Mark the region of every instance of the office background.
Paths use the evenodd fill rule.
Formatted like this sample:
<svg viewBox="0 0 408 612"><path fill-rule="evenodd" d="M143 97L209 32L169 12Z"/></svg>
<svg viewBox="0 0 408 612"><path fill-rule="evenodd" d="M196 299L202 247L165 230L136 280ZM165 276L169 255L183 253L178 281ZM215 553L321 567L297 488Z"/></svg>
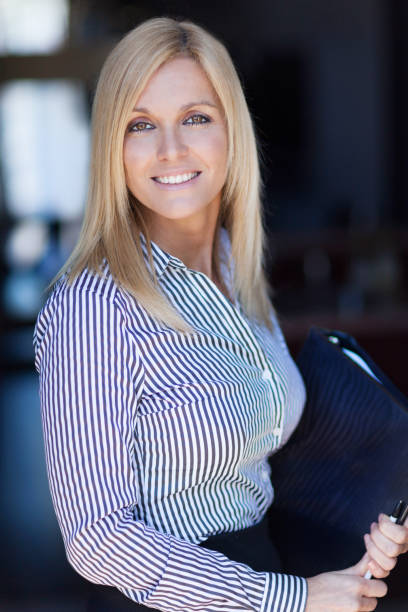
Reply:
<svg viewBox="0 0 408 612"><path fill-rule="evenodd" d="M148 17L164 15L190 18L205 26L226 43L237 66L253 114L263 159L262 168L265 185L264 214L270 252L266 268L275 289L275 300L291 347L295 353L311 324L341 328L353 333L403 391L408 392L405 350L408 338L408 63L408 4L402 0L273 0L199 2L176 0L0 0L0 287L2 384L1 388L0 539L0 609L14 612L41 611L80 612L88 585L68 567L51 504L45 470L36 374L33 367L32 334L36 315L45 297L44 289L70 252L79 230L86 190L90 109L98 72L106 55L122 34ZM390 581L391 598L377 609L391 611L407 610L408 587Z"/></svg>

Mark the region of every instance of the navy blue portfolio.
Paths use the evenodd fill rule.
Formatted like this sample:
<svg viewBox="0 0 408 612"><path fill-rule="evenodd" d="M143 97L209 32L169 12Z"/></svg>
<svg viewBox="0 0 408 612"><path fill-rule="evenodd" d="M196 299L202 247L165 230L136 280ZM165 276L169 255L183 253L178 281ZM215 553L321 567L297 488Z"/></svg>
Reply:
<svg viewBox="0 0 408 612"><path fill-rule="evenodd" d="M376 520L380 512L391 513L398 499L408 499L408 401L350 335L312 328L297 359L297 364L305 381L307 398L304 414L288 444L270 458L275 495L270 514L270 529L286 572L306 576L347 567L357 562L364 553L363 535L369 532L371 522Z"/></svg>

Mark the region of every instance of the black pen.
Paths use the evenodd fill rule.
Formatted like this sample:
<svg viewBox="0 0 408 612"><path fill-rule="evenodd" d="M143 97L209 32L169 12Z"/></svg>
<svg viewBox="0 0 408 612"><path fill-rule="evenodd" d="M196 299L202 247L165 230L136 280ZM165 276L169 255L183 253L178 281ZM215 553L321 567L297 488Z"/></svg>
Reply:
<svg viewBox="0 0 408 612"><path fill-rule="evenodd" d="M401 525L404 523L408 515L408 505L404 500L400 500L395 506L393 511L389 518L393 523ZM368 570L364 576L367 580L372 578L372 573Z"/></svg>

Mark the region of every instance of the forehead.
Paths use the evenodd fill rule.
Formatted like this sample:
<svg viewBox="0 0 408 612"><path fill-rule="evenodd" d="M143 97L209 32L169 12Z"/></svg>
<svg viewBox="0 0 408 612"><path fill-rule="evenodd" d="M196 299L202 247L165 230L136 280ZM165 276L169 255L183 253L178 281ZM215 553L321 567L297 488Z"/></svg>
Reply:
<svg viewBox="0 0 408 612"><path fill-rule="evenodd" d="M190 58L184 57L178 57L167 62L163 65L152 75L137 101L136 106L145 108L183 106L183 104L196 103L207 101L221 108L221 105L215 92L207 76L204 71L197 62Z"/></svg>

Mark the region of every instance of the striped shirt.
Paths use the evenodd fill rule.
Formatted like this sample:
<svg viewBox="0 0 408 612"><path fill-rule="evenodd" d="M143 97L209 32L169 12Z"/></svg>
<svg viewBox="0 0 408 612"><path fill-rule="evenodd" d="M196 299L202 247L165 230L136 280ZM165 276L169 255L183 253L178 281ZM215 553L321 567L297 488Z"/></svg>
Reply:
<svg viewBox="0 0 408 612"><path fill-rule="evenodd" d="M231 303L205 274L187 268L183 262L152 243L154 268L162 291L195 330L188 337L157 322L131 295L115 283L106 264L103 277L85 270L70 287L62 278L38 316L34 337L36 367L40 375L40 393L46 461L52 498L70 564L83 576L94 583L116 586L124 595L143 605L166 611L225 611L302 612L306 606L307 586L304 578L268 572L257 572L218 553L198 545L210 536L258 524L274 499L267 457L285 442L300 419L305 397L303 382L290 356L276 319L273 333L245 315L236 296ZM222 275L231 292L232 271L227 264L230 244L226 230L222 230L221 251Z"/></svg>

